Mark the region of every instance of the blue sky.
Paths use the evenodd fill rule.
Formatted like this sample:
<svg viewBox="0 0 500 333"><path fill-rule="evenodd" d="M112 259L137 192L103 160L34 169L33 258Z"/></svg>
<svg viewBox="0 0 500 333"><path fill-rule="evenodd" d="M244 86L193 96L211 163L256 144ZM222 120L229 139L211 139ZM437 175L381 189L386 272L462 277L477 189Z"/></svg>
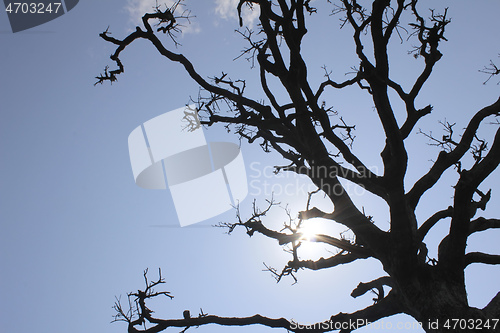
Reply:
<svg viewBox="0 0 500 333"><path fill-rule="evenodd" d="M164 287L176 297L154 307L162 317L180 318L184 309L226 316L244 316L260 313L267 316L292 318L306 323L323 320L336 313L354 311L371 304L370 295L352 301L349 294L358 283L378 277L381 273L379 264L368 260L320 272L300 271L298 284L292 286L288 279L277 285L270 274L262 271L264 262L280 268L289 258L274 242L257 236L251 240L241 231L228 236L211 224L235 219L232 211L192 227L180 229L169 192L140 189L134 182L128 154L127 137L133 129L153 117L185 105L199 91L180 67L163 60L146 42L137 42L122 55L125 71L116 83L93 86L95 78L109 62L113 47L97 36L109 26L115 38L123 37L135 27L139 13L151 6L155 1L82 1L72 11L55 20L29 30L12 34L4 11L0 13L0 247L0 318L5 332L126 332L126 325L119 323L110 324L114 297L143 287L142 272L148 266L153 277L160 266L167 283ZM499 87L494 80L482 86L486 77L477 72L499 53L496 21L500 6L499 1L489 0L476 7L463 1L440 1L439 8L449 6L453 21L448 30L448 41L442 45L443 58L419 101L423 105L432 104L435 111L419 125L440 134L438 121L446 118L462 128L473 113L497 99ZM181 37L178 52L185 54L205 77L228 72L235 78L247 78L254 83L258 73L245 60L233 61L245 44L235 32L237 22L230 1L191 1L186 3L196 17ZM324 63L340 78L355 64L349 29L339 31L337 18L318 13L322 25L312 22L305 48L312 82L320 82ZM373 167L380 163L377 151L384 143L371 135L378 132L369 99L357 96L355 88L329 95L346 120L357 123L356 149ZM499 289L500 268L473 266L466 270L471 304L482 308ZM259 148L242 144L249 182L279 184L295 183L295 179L258 177L258 170L283 162L276 156L262 153ZM411 181L426 171L437 151L427 146L424 136L418 135L409 140ZM422 65L405 53L411 45L394 43L394 63L390 73L404 81ZM422 218L449 205L454 174L445 177L450 183L431 192L418 212ZM483 217L498 217L500 179L497 173L486 181L485 190L493 187L493 196ZM471 240L470 248L498 254L499 231ZM382 227L386 216L379 202L360 194L355 200L374 215ZM209 141L239 141L221 128L210 128L204 133ZM279 201L290 203L293 212L306 207L297 194L277 196ZM270 216L269 224L278 228L286 218L279 209ZM202 327L199 332L233 332L232 328ZM263 94L249 84L249 95L259 99ZM332 26L332 34L313 34L326 25ZM239 329L243 332L264 332L270 329L252 327ZM437 238L447 230L445 224L432 235ZM241 203L244 210L250 208L252 197ZM484 127L485 137L492 134L494 127ZM252 15L248 13L247 22L252 25ZM411 321L403 316L393 320ZM263 190L258 199L264 201ZM423 1L422 10L429 6Z"/></svg>

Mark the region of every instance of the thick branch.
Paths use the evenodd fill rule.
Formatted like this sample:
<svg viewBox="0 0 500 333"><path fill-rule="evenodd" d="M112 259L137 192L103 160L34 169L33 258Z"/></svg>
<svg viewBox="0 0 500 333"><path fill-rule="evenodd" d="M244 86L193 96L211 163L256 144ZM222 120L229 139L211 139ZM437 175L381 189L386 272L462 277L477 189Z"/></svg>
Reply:
<svg viewBox="0 0 500 333"><path fill-rule="evenodd" d="M473 263L480 263L487 264L496 265L500 264L500 255L486 254L487 253L477 252L470 252L472 253L467 253L465 256L465 267Z"/></svg>
<svg viewBox="0 0 500 333"><path fill-rule="evenodd" d="M293 327L291 322L283 318L272 319L258 314L250 317L221 317L213 315L207 315L199 317L194 317L187 319L171 319L167 320L159 319L153 319L154 326L143 330L139 330L133 325L129 324L128 333L137 333L141 332L146 333L155 333L163 331L170 327L187 327L200 326L210 324L215 324L223 326L236 326L261 325L273 328L282 328L290 330L294 332L308 332L304 330L292 330L289 328ZM316 331L319 332L326 332L324 331Z"/></svg>
<svg viewBox="0 0 500 333"><path fill-rule="evenodd" d="M225 223L218 225L222 227L229 227L231 232L237 225L245 226L248 235L252 236L257 232L269 238L276 239L279 243L279 245L284 245L301 240L304 236L299 232L295 232L290 234L269 229L259 220L252 218L245 222L233 223ZM337 238L326 235L317 235L309 241L328 244L343 250L351 252L365 256L369 256L369 253L367 249L359 245L353 244L346 240L337 239Z"/></svg>
<svg viewBox="0 0 500 333"><path fill-rule="evenodd" d="M223 317L203 314L197 317L193 317L185 319L168 319L170 320L154 319L150 322L155 325L146 329L140 330L135 327L136 325L129 324L129 333L155 333L163 331L170 327L196 327L209 324L215 324L223 326L238 326L261 325L272 328L282 328L292 332L303 333L313 333L328 332L338 330L338 327L342 328L340 333L347 333L367 325L378 320L401 312L398 305L396 298L391 291L389 295L376 304L350 314L340 313L330 317L330 320L313 324L304 325L282 318L269 318L258 314L250 317Z"/></svg>
<svg viewBox="0 0 500 333"><path fill-rule="evenodd" d="M430 217L421 225L417 231L417 242L419 243L424 239L428 232L435 224L441 220L452 216L453 211L453 207L449 206L446 210L439 211L434 214Z"/></svg>
<svg viewBox="0 0 500 333"><path fill-rule="evenodd" d="M500 128L496 134L491 148L487 155L478 163L473 166L470 170L463 170L455 187L454 204L454 209L450 229L448 245L445 254L445 262L448 267L455 269L457 273L463 268L463 258L465 251L467 238L470 234L470 220L476 212L478 204L472 200L473 195L477 192L477 188L484 180L488 176L497 168L500 162ZM489 195L482 196L489 198Z"/></svg>
<svg viewBox="0 0 500 333"><path fill-rule="evenodd" d="M385 297L384 292L383 286L385 285L391 287L392 287L392 278L388 276L384 276L374 280L367 283L360 282L356 288L352 291L351 296L354 298L358 297L373 289L377 289L378 291L377 298L373 301L377 302L381 300Z"/></svg>
<svg viewBox="0 0 500 333"><path fill-rule="evenodd" d="M469 227L469 234L471 234L477 232L484 231L489 229L500 228L500 219L487 219L483 217L480 217L470 222Z"/></svg>
<svg viewBox="0 0 500 333"><path fill-rule="evenodd" d="M366 259L370 256L366 254L359 254L349 253L345 254L342 252L335 255L325 259L323 257L315 261L313 260L304 260L288 261L287 267L291 268L295 270L302 268L306 268L312 270L318 270L327 268L331 268L340 265L350 263L356 260L361 259Z"/></svg>
<svg viewBox="0 0 500 333"><path fill-rule="evenodd" d="M185 328L196 327L209 324L215 324L223 326L237 326L260 325L272 328L282 328L292 332L300 332L302 333L313 332L319 333L342 329L341 332L346 333L366 325L379 319L396 314L401 312L401 307L393 291L390 292L385 298L381 298L376 304L350 314L341 313L331 316L329 320L311 325L300 325L299 323L282 318L270 318L258 314L248 317L224 317L206 314L201 310L199 316L191 316L190 311L188 310L183 311L183 319L159 319L152 316L153 311L146 306L146 301L159 295L166 295L171 297L168 292L159 292L155 293L152 288L164 282L160 275L157 281L148 282L146 275L147 269L144 274L146 284L146 288L143 292L139 289L137 293L131 293L128 295L136 298L131 302L138 305L137 310L134 310L131 317L126 317L128 324L128 333L155 333L163 331L171 327ZM119 312L124 313L120 307ZM132 316L137 317L134 321ZM143 326L143 330L138 328ZM146 325L148 323L152 325Z"/></svg>
<svg viewBox="0 0 500 333"><path fill-rule="evenodd" d="M463 180L472 189L474 193L477 192L477 189L480 184L497 168L500 163L500 129L498 129L495 136L493 143L489 151L485 157L477 163L469 170L464 170L460 178L459 182ZM486 202L489 200L490 193L482 196Z"/></svg>

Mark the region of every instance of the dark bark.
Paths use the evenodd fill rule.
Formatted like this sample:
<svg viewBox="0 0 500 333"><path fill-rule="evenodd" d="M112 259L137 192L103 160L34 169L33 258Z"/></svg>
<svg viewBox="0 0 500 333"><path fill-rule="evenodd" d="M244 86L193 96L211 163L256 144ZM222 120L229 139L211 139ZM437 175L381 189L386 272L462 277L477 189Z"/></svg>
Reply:
<svg viewBox="0 0 500 333"><path fill-rule="evenodd" d="M331 268L365 258L374 258L380 261L389 276L360 284L351 294L354 298L374 289L377 295L373 305L350 314L340 313L311 328L305 328L283 318L274 319L259 315L248 317L229 318L201 313L195 318L185 311L183 319L156 319L146 305L147 299L161 295L151 293L151 287L163 282L146 283L146 289L129 295L139 306L127 312L118 301L115 305L117 319L129 322L129 332L160 332L169 327L188 327L210 324L237 326L258 324L298 332L323 332L337 330L349 332L360 326L397 313L406 313L421 323L427 332L499 332L500 294L496 295L484 309L469 307L465 285L464 270L470 264L500 264L500 255L466 251L467 238L472 234L500 227L499 219L476 217L479 210L484 210L492 194L491 190L482 192L480 188L485 179L497 168L500 161L500 131L495 135L490 148L485 140L478 139L477 131L487 118L500 116L500 99L478 111L472 118L458 140L453 139L453 125L447 124L448 134L439 139L427 135L441 150L431 168L406 190L404 186L408 167L408 153L405 142L421 118L431 113L432 105L417 108L416 99L442 55L439 49L449 22L446 9L441 15L433 10L427 20L420 14L417 0L404 1L374 0L366 8L355 0L339 0L334 9L334 14L343 15L343 24L353 28L353 41L359 66L352 78L339 83L328 75L316 90L311 87L307 72L307 65L302 55L302 41L307 33L307 16L316 12L308 0L240 0L236 9L240 16L245 5L258 6L260 11L258 34L249 29L239 32L250 44L243 54L253 59L259 67L260 87L267 101L247 98L245 80L231 80L225 75L208 80L202 77L187 58L171 51L156 34L162 32L171 35L184 15L176 16L177 4L164 10L159 9L143 17L143 25L122 40L111 37L107 31L100 35L104 40L118 46L111 58L118 67L97 77L99 83L114 81L125 71L119 55L138 38L148 40L167 60L181 64L189 76L204 90L198 101L198 111L204 125L221 123L234 127L237 135L251 143L261 139L264 151L274 150L289 162L288 166L276 166L277 172L291 172L307 176L334 205L333 212L324 212L307 204L306 210L300 213L297 222L290 221L282 231L270 230L262 220L274 204L271 200L267 209L259 210L255 205L252 216L245 220L238 214L238 221L221 224L232 232L237 228L244 228L249 236L259 234L291 247L292 258L281 272L268 267L278 280L285 276L293 276L301 268L314 270ZM377 174L368 168L352 147L354 126L338 119L320 99L331 89L341 89L358 84L361 93L370 94L383 132L384 148L380 153L383 164L383 174ZM414 30L415 57L423 59L424 67L408 91L391 79L388 46L392 36L400 33L403 16L414 21L408 25ZM313 261L300 259L299 252L303 237L300 228L308 219L326 219L343 225L353 232L355 239L348 240L328 235L317 235L312 241L321 242L338 250L333 256ZM456 168L460 178L455 185L453 205L435 213L423 221L418 221L415 212L426 192L438 184L442 175L451 168ZM390 211L390 230L384 231L375 224L373 218L357 207L340 181L346 180L362 187L385 202ZM425 237L434 226L444 219L451 219L450 232L441 242L437 259L428 258ZM268 81L269 77L276 79L285 90L288 100L282 104L278 102ZM401 126L398 122L391 91L395 92L406 114ZM373 57L365 55L363 40L365 34L370 35ZM464 156L471 151L474 161L467 170ZM140 324L148 321L151 328L140 330ZM496 65L487 74L497 75ZM357 322L359 326L343 325L348 322ZM155 33L152 22L160 23Z"/></svg>

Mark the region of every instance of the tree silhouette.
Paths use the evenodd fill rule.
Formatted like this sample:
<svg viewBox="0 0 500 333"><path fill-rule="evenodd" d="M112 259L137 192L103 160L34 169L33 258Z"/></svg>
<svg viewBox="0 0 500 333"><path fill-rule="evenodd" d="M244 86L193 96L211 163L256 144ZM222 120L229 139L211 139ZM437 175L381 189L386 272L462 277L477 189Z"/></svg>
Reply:
<svg viewBox="0 0 500 333"><path fill-rule="evenodd" d="M423 132L440 150L431 167L412 184L407 181L408 153L405 142L413 134L420 119L432 112L432 105L418 107L416 100L442 55L439 48L450 20L446 9L440 13L431 10L428 19L418 7L418 0L330 1L334 15L342 16L342 26L351 27L359 67L353 69L352 77L342 82L335 81L327 71L323 82L316 87L311 85L302 51L302 42L307 33L306 21L317 13L310 0L240 0L236 9L243 27L242 11L246 6L260 12L257 31L247 27L239 32L249 45L240 55L253 62L260 74L260 87L263 93L262 101L247 97L245 80L233 80L226 74L204 79L187 58L169 49L157 34L165 33L175 45L181 21L191 15L178 3L163 10L159 7L142 18L142 25L123 39L115 39L106 31L100 34L103 39L118 46L111 57L117 67L98 76L96 84L115 80L125 70L119 55L138 38L150 41L159 53L170 61L180 63L189 75L201 88L196 107L204 125L225 124L250 143L259 142L265 152L276 151L288 162L286 166L276 166L276 171L306 175L334 206L333 212L325 212L307 204L307 209L299 213L298 222L278 231L266 227L261 218L276 204L272 199L264 210L254 206L253 213L247 220L238 214L237 222L220 224L230 232L241 227L251 236L256 232L290 246L292 258L281 271L268 267L278 280L285 276L293 276L300 269L325 269L367 258L379 260L388 275L360 285L351 294L354 298L371 290L377 294L374 304L353 313L332 315L330 319L305 328L288 319L260 316L230 318L205 314L191 315L187 310L180 319L156 319L145 302L161 295L171 296L166 292L155 292L153 288L164 282L160 274L158 280L149 282L145 271L146 290L130 294L127 306L116 300L117 319L128 322L128 332L159 332L171 327L187 328L209 324L236 326L257 324L299 332L350 331L385 317L400 313L408 314L421 323L427 332L461 331L466 332L499 332L500 291L483 310L468 305L464 271L472 263L500 264L500 255L465 251L468 237L479 232L500 227L500 219L478 217L479 210L484 210L492 194L491 189L481 191L480 186L500 163L500 129L496 133L491 144L477 135L480 125L500 115L500 99L476 112L460 135L455 134L452 123L443 122L446 132L441 138ZM385 146L381 152L383 170L379 174L365 165L352 148L354 126L346 123L323 99L328 89L340 89L358 85L360 94L369 94L385 136ZM354 235L353 239L337 238L331 235L316 235L311 241L323 243L339 250L334 255L316 260L302 260L298 253L303 240L301 226L311 219L326 219L347 227ZM410 52L424 63L423 69L414 79L409 89L392 79L389 73L389 45L391 38L401 39L404 32L417 44ZM423 220L417 219L416 210L421 200L449 168L458 171L452 204ZM386 231L355 205L345 188L346 181L356 184L384 201L390 212L390 228ZM437 258L429 258L425 241L427 233L442 220L450 221L449 233L440 242ZM404 121L397 121L395 103L403 105ZM285 103L276 97L277 86L287 93ZM484 71L493 76L499 72L492 62Z"/></svg>

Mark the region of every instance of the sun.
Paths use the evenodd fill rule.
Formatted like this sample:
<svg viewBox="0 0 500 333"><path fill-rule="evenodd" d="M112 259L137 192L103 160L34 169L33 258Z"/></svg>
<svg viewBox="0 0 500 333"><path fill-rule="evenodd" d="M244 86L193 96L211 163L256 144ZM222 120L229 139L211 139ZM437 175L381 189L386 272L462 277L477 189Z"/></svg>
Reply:
<svg viewBox="0 0 500 333"><path fill-rule="evenodd" d="M342 238L346 231L346 229L339 225L330 223L323 221L315 221L310 220L301 222L300 228L296 231L302 235L299 239L300 245L297 252L302 259L309 259L316 260L327 255L329 257L336 248L317 240L319 235L325 235L338 238Z"/></svg>
<svg viewBox="0 0 500 333"><path fill-rule="evenodd" d="M309 223L300 227L298 231L301 235L302 233L301 241L305 241L310 242L314 241L316 236L321 233L321 229L318 225Z"/></svg>
<svg viewBox="0 0 500 333"><path fill-rule="evenodd" d="M312 221L308 221L302 224L298 231L302 235L300 238L301 246L300 244L299 250L300 256L309 258L314 257L320 256L324 251L324 244L315 241L317 236L325 233L324 227L320 223L316 223Z"/></svg>

